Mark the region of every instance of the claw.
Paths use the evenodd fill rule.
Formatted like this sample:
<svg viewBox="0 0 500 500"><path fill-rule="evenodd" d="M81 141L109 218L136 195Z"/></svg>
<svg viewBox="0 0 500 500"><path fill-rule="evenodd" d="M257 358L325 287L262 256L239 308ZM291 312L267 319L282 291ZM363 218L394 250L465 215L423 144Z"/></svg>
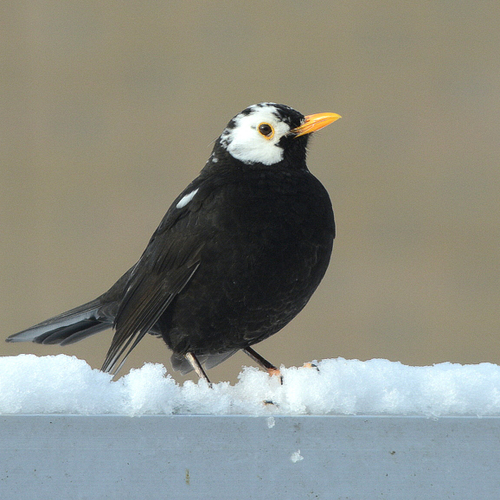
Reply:
<svg viewBox="0 0 500 500"><path fill-rule="evenodd" d="M309 369L315 368L318 372L320 371L317 365L313 363L309 362L305 363L304 362L303 368L311 368Z"/></svg>

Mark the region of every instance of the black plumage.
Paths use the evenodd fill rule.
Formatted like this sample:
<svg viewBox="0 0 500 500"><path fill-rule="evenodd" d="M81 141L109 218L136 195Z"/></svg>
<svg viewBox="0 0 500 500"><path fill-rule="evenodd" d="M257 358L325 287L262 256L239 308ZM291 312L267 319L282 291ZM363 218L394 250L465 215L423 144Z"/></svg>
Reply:
<svg viewBox="0 0 500 500"><path fill-rule="evenodd" d="M102 369L116 373L129 353L147 333L162 337L172 352L173 367L185 373L194 368L201 377L206 377L201 365L211 368L241 348L268 370L275 368L250 347L282 329L306 304L320 282L328 266L335 233L334 217L328 193L306 167L306 147L310 132L317 130L340 117L330 113L305 117L290 107L269 103L263 103L248 108L231 120L215 144L212 155L198 177L180 194L169 209L139 260L111 289L93 301L9 337L8 341L33 341L38 343L66 345L112 327L115 333Z"/></svg>

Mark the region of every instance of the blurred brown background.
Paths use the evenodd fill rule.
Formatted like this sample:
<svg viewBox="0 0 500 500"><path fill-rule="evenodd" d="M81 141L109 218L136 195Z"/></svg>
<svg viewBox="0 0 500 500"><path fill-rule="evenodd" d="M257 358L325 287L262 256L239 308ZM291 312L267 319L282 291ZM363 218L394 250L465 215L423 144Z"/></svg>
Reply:
<svg viewBox="0 0 500 500"><path fill-rule="evenodd" d="M251 103L266 101L285 103L305 113L336 111L344 117L314 137L308 165L330 191L336 214L338 232L331 267L308 307L284 330L258 347L258 351L277 364L300 365L305 361L338 356L363 359L378 357L419 365L447 361L466 363L500 362L500 5L499 1L377 2L370 1L308 2L48 1L2 2L0 8L0 314L2 338L99 295L136 261L172 200L203 167L212 145L230 118ZM95 367L100 366L111 339L111 331L66 348L0 342L0 355L68 353L87 359ZM168 363L170 353L159 340L149 337L134 351L123 373L148 361ZM241 366L252 362L240 353L210 373L213 380L234 380Z"/></svg>

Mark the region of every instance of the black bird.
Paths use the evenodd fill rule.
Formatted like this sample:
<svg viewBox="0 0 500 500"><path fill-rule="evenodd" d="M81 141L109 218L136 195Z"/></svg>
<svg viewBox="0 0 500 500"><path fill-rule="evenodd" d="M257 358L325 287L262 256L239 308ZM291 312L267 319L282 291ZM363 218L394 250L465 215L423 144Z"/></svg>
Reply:
<svg viewBox="0 0 500 500"><path fill-rule="evenodd" d="M334 216L327 190L309 171L306 164L306 150L309 134L326 126L341 117L333 113L323 113L306 116L287 106L273 103L262 103L248 107L232 119L215 143L212 154L200 174L173 202L139 260L104 294L92 301L54 317L7 338L9 342L33 341L37 343L67 345L110 328L116 330L101 370L113 373L118 372L130 352L147 333L161 337L172 351L172 366L184 374L194 369L200 378L208 380L202 365L210 369L241 349L271 373L279 371L250 347L279 331L303 309L323 277L329 262L335 234Z"/></svg>

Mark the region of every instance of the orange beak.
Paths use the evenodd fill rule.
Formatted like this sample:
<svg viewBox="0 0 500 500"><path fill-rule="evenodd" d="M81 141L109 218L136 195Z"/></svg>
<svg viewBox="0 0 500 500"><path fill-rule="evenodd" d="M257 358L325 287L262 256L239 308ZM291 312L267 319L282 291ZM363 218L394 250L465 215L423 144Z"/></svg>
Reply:
<svg viewBox="0 0 500 500"><path fill-rule="evenodd" d="M311 133L319 130L339 119L341 116L335 113L316 113L318 114L309 115L305 117L305 121L300 126L296 128L291 130L291 133L295 134L295 137L297 137Z"/></svg>

